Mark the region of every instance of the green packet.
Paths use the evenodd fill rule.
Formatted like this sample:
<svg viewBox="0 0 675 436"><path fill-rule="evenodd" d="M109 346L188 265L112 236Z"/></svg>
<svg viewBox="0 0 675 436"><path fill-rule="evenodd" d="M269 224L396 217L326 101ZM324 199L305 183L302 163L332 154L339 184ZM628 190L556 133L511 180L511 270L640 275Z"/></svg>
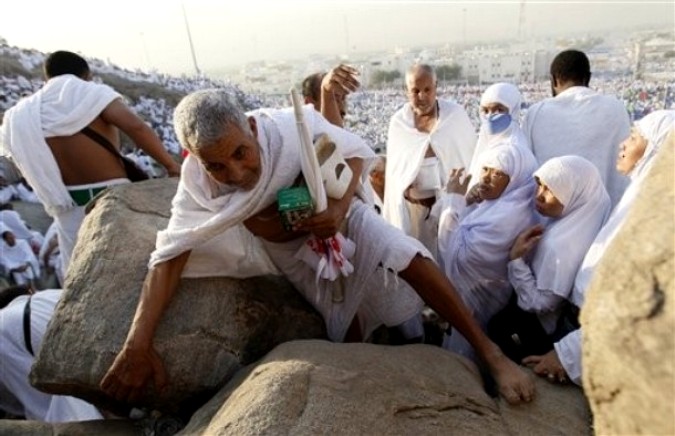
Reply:
<svg viewBox="0 0 675 436"><path fill-rule="evenodd" d="M288 231L292 231L292 225L313 215L313 204L311 196L306 186L300 186L298 187L285 188L278 191L277 196L278 209L284 229Z"/></svg>

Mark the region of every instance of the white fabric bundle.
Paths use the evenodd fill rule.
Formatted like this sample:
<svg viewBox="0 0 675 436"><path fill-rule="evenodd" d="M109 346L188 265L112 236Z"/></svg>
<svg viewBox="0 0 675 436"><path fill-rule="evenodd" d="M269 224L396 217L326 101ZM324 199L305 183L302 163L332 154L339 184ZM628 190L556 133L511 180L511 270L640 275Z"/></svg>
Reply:
<svg viewBox="0 0 675 436"><path fill-rule="evenodd" d="M357 242L358 246L353 258L356 273L334 280L316 280L314 271L294 256L300 246L312 237L281 243L262 242L270 255L286 277L321 314L325 321L329 338L334 341L342 341L354 317L358 313L362 333L365 338L379 325L396 326L408 320L419 313L423 306L423 302L414 290L404 281L393 275L408 267L415 255L431 258L430 254L419 241L405 236L401 231L386 223L374 212L372 207L356 197L352 202L346 233L349 238Z"/></svg>
<svg viewBox="0 0 675 436"><path fill-rule="evenodd" d="M548 290L563 298L569 298L577 271L585 254L608 216L611 208L611 202L597 168L585 159L577 156L565 156L549 160L533 174L550 189L553 194L564 206L561 216L548 221L542 238L538 244L531 263L537 282L537 288Z"/></svg>
<svg viewBox="0 0 675 436"><path fill-rule="evenodd" d="M15 163L51 216L75 205L64 184L58 166L44 138L73 135L92 122L114 99L121 98L119 94L107 86L82 80L72 75L62 75L51 79L35 94L20 101L17 105L6 112L4 118L2 143L4 148L0 154L13 156Z"/></svg>
<svg viewBox="0 0 675 436"><path fill-rule="evenodd" d="M341 275L346 277L353 272L354 266L348 261L354 254L356 245L338 232L334 237L323 240L315 236L307 240L296 254L295 257L304 261L316 271L316 280L324 279L335 280ZM302 173L313 201L316 213L320 213L326 210L328 203L322 173L308 126L305 122L299 96L296 90L292 88L291 95L300 143L300 160ZM337 149L332 155L337 155ZM330 178L327 183L332 183Z"/></svg>

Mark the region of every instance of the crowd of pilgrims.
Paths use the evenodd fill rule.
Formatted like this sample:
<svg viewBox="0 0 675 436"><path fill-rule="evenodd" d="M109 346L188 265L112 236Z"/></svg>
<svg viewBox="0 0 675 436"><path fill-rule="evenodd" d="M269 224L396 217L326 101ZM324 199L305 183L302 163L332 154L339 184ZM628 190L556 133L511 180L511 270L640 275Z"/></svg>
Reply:
<svg viewBox="0 0 675 436"><path fill-rule="evenodd" d="M431 251L482 326L499 336L514 316L529 317L550 348L537 350L540 340L534 340L531 348L518 350L519 337L510 356L517 360L532 354L529 363L541 366L541 373L551 379L581 383L581 369L570 350L579 339L575 316L584 299L575 289L585 290L590 280L590 272L619 227L653 159L673 125L673 110L675 106L675 82L647 82L621 78L593 78L590 87L601 93L615 96L624 105L627 117L634 126L631 134L623 133L617 170L627 178L618 194L612 193L596 165L577 155L568 155L545 159L535 155L520 125L531 106L551 96L550 82L513 85L504 83L487 86L459 85L438 85L438 100L452 100L465 110L477 142L467 168L455 168L444 178L440 194L424 219L436 219L437 239ZM30 227L12 207L13 201L38 202L30 187L4 160L0 177L0 199L3 254L0 266L2 286L28 284L39 286L49 280L62 284L63 277L46 278L58 269L58 242L52 227L44 235ZM393 183L387 154L391 121L410 97L403 89L376 90L360 89L348 95L343 127L361 136L382 158L370 174L376 204L387 200L378 196L377 184ZM202 77L184 78L125 71L93 59L93 71L121 74L130 79L157 84L185 93L213 87L230 89L247 108L288 106L287 96L248 95L235 85ZM176 155L181 151L172 126L173 107L162 98L142 97L128 104L156 130L168 151ZM0 112L41 87L44 81L20 76L0 76ZM471 346L456 331L443 337L443 347L472 358ZM149 157L133 151L130 155L154 177L163 176ZM542 362L553 343L564 372ZM411 190L404 194L414 204L419 197ZM471 197L481 190L480 200ZM605 164L614 168L616 160ZM18 270L15 264L27 265ZM510 335L503 344L507 348Z"/></svg>
<svg viewBox="0 0 675 436"><path fill-rule="evenodd" d="M390 119L406 101L406 94L400 89L373 90L362 88L349 95L344 123L344 127L362 137L377 152L386 154L387 132ZM160 85L174 91L186 94L200 89L215 88L224 88L235 94L246 108L269 107L275 108L288 106L288 96L258 95L247 94L234 84L201 76L176 77L160 73L125 70L97 59L89 59L92 69L97 73L115 74L131 81ZM654 110L675 108L675 81L665 82L637 81L629 77L593 78L592 87L602 93L615 96L623 102L631 120L637 121ZM135 101L129 101L129 106L136 112L157 132L167 150L174 155L180 154L180 146L173 128L172 119L174 107L164 99L147 96L142 96ZM476 130L480 129L480 97L488 86L459 84L438 86L438 97L455 101L464 108ZM38 202L37 198L25 181L4 160L0 165L0 207L11 209L10 201ZM18 102L21 98L39 90L44 83L42 78L28 78L22 75L0 75L0 114ZM525 115L529 106L550 96L550 82L520 83L518 87L521 94L520 117ZM36 51L3 46L0 51L18 57L27 69L33 69L43 62L44 54ZM127 154L152 177L159 177L163 175L161 168L148 156L136 148ZM29 230L33 238L31 244L36 254L47 252L50 240L36 230ZM38 276L53 269L41 255L33 264ZM0 265L0 280L14 282ZM25 230L20 230L20 235L29 235ZM58 256L52 255L52 265ZM17 212L10 213L20 218Z"/></svg>

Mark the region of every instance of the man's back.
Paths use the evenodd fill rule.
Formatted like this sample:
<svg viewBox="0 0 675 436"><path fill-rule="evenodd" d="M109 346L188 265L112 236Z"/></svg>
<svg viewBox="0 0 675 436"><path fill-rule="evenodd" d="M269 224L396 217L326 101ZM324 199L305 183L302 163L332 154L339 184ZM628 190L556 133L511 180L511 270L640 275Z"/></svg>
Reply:
<svg viewBox="0 0 675 436"><path fill-rule="evenodd" d="M627 180L616 171L615 164L621 142L627 137L630 131L630 121L624 105L614 97L600 94L586 87L576 86L564 91L555 97L547 99L532 106L528 111L523 122L523 129L532 150L540 165L552 158L567 155L578 155L594 163L600 172L612 200L612 204L616 204L627 184Z"/></svg>
<svg viewBox="0 0 675 436"><path fill-rule="evenodd" d="M59 168L64 184L69 185L78 185L98 182L120 178L127 178L126 174L118 158L88 137L81 133L76 133L69 136L62 136L45 138L52 152ZM88 126L105 137L113 144L119 146L119 130L114 126L106 122L99 116Z"/></svg>

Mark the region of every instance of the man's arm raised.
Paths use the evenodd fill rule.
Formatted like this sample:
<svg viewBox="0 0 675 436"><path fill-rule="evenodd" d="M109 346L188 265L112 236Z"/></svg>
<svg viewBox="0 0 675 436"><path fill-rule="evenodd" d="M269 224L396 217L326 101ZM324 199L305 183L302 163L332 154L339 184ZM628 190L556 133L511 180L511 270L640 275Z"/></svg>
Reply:
<svg viewBox="0 0 675 436"><path fill-rule="evenodd" d="M177 290L181 275L191 251L187 251L174 258L162 263L151 269L146 277L133 321L127 337L122 349L101 382L100 387L107 394L119 401L133 404L141 397L150 378L153 378L156 390L160 390L166 385L167 379L161 359L153 347L153 340L158 324Z"/></svg>
<svg viewBox="0 0 675 436"><path fill-rule="evenodd" d="M158 162L165 167L168 173L171 177L180 175L180 165L176 162L166 150L156 132L152 129L120 99L116 99L107 106L101 114L101 117L104 121L117 127L130 137L137 146Z"/></svg>

